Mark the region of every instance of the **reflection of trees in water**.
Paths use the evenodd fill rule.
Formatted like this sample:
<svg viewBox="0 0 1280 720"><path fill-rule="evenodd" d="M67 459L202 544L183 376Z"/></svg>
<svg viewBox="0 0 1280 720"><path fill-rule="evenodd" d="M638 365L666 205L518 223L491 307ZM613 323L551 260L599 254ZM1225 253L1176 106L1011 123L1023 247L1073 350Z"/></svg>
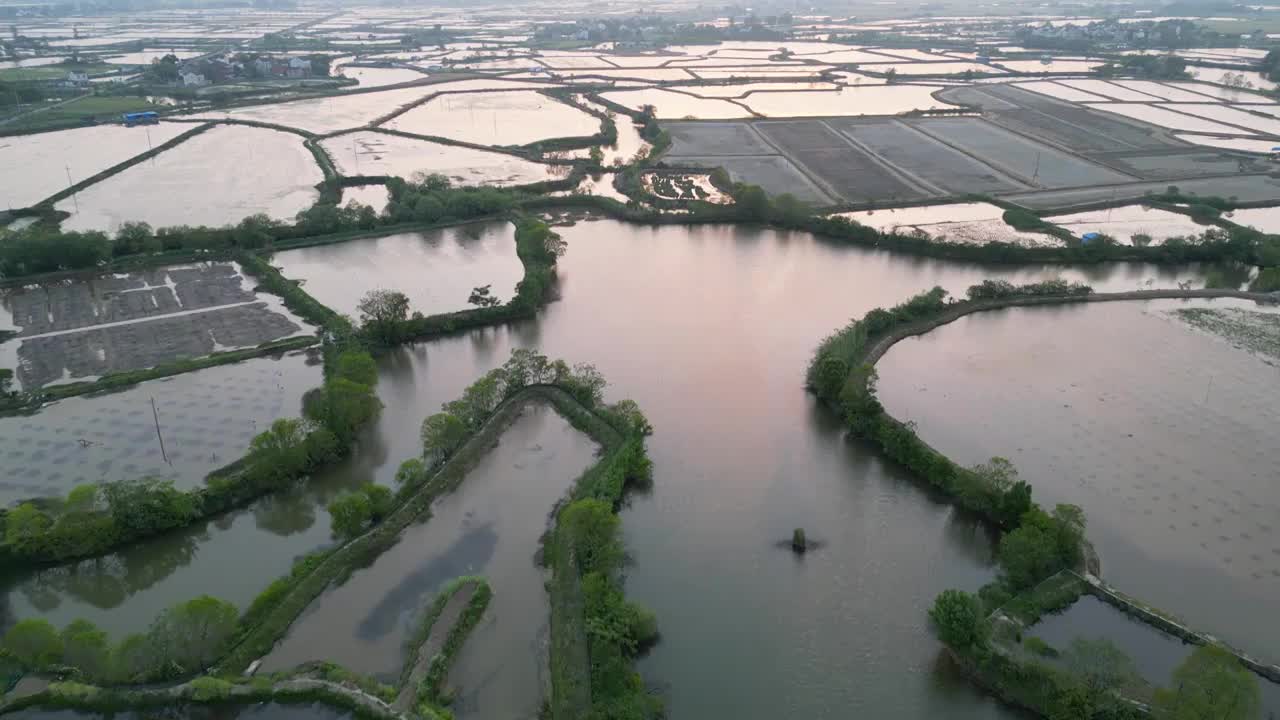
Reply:
<svg viewBox="0 0 1280 720"><path fill-rule="evenodd" d="M150 588L192 562L201 543L209 539L206 523L179 533L169 534L158 540L134 547L126 551L65 566L40 571L26 577L18 589L33 607L42 612L52 611L60 605L63 596L68 596L102 609L113 609L122 605L130 596Z"/></svg>
<svg viewBox="0 0 1280 720"><path fill-rule="evenodd" d="M281 537L285 537L311 529L316 520L316 502L295 489L284 493L277 493L263 498L253 505L252 510L257 528Z"/></svg>

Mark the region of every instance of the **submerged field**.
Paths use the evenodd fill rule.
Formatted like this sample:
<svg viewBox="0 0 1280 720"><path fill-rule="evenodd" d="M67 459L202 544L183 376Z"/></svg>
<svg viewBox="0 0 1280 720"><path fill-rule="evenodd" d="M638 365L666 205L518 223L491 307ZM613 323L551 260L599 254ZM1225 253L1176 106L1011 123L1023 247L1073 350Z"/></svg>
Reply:
<svg viewBox="0 0 1280 720"><path fill-rule="evenodd" d="M404 292L409 298L411 310L425 315L467 309L470 291L479 286L490 285L492 295L506 301L512 297L516 284L523 275L523 268L515 252L514 227L505 221L467 225L423 232L402 233L356 240L338 245L322 246L283 251L273 255L273 261L286 277L302 282L308 293L336 311L358 319L360 300L369 289L380 288Z"/></svg>
<svg viewBox="0 0 1280 720"><path fill-rule="evenodd" d="M182 225L206 225L216 227L234 223L260 212L277 219L289 219L314 203L317 193L314 186L324 178L311 154L296 135L256 127L220 126L207 131L166 152L93 185L58 203L55 207L71 215L61 223L64 230L90 230L117 231L124 222L146 222L155 227Z"/></svg>
<svg viewBox="0 0 1280 720"><path fill-rule="evenodd" d="M965 678L930 627L927 610L943 588L973 591L996 578L999 534L866 444L803 387L814 346L832 329L936 285L959 297L981 280L1086 282L1099 292L1145 288L1270 286L1266 242L1230 224L1274 230L1276 208L1252 206L1200 225L1212 207L1280 202L1270 149L1280 136L1280 104L1225 75L1266 56L1227 48L1190 49L1196 79L1167 80L1150 68L1093 73L1106 59L1025 47L1015 40L1092 19L1057 15L911 17L884 5L845 19L797 16L784 31L664 6L575 26L600 8L535 3L524 8L210 8L13 18L23 51L82 56L86 67L131 72L93 78L94 95L15 108L0 130L91 121L103 125L0 138L0 166L23 168L0 181L0 238L4 272L30 272L21 255L61 231L118 231L126 224L227 226L260 212L283 226L148 236L174 256L222 261L157 267L122 238L65 274L57 257L34 265L56 274L4 283L0 293L0 369L14 369L13 388L25 392L239 350L256 358L52 402L0 394L0 427L0 503L64 497L80 484L160 476L184 491L202 487L277 419L306 417L305 473L264 480L237 508L73 564L17 568L0 578L6 621L91 619L114 641L147 628L164 608L210 594L241 611L308 553L336 549L312 600L303 574L274 587L306 609L288 624L275 612L227 662L238 670L261 657L263 674L322 660L395 684L428 604L459 576L483 576L494 597L436 686L459 720L563 715L551 693L552 659L580 649L585 673L601 638L650 619L618 617L552 638L551 609L612 602L565 536L553 536L551 564L577 563L572 578L547 572L542 542L579 475L616 446L584 421L532 400L476 445L459 482L396 535L368 502L377 549L348 566L352 492L401 488L400 463L424 455L423 419L483 400L494 385L470 385L521 347L599 369L608 401L633 398L655 428L645 441L653 475L620 504L626 598L653 610L662 638L636 665L672 720L845 717L986 720L1021 717ZM1115 303L981 312L896 345L878 362L880 400L937 448L965 465L1008 456L1041 504L1079 503L1107 582L1271 662L1280 638L1270 614L1280 596L1280 498L1274 485L1280 313L1240 301ZM1077 635L1106 635L1135 657L1148 683L1163 683L1189 649L1084 600L1024 631L1062 649ZM277 46L305 61L199 87L204 78L157 79L166 47L217 75ZM404 293L408 324L360 329L371 289ZM268 704L210 709L211 717L353 717L327 707ZM191 130L191 138L45 206L41 200ZM374 375L381 414L333 441ZM118 127L120 112L157 106L184 122ZM19 558L26 539L29 512L5 515L5 546ZM63 67L22 60L0 71L62 77ZM431 688L395 688L398 708L414 707ZM534 216L551 223L568 248L543 243ZM1174 242L1212 230L1231 246ZM806 555L786 549L796 527L813 541ZM520 302L475 314L425 318L510 301L521 288ZM834 215L913 241L822 221ZM271 354L257 345L284 341L310 350ZM717 41L660 47L670 34ZM1089 247L1097 232L1131 248ZM1162 265L1101 261L1154 256ZM822 227L831 238L776 227ZM225 487L216 475L200 503ZM996 257L1000 264L935 260ZM372 361L340 354L365 347Z"/></svg>
<svg viewBox="0 0 1280 720"><path fill-rule="evenodd" d="M1268 479L1278 458L1269 437L1276 422L1275 365L1213 336L1198 333L1168 314L1187 306L1172 300L1054 309L1025 309L973 315L893 348L879 364L881 397L890 413L919 423L921 437L963 463L977 463L993 455L1007 456L1033 486L1041 503L1070 502L1083 507L1108 580L1120 588L1246 649L1271 647L1279 640L1265 620L1280 591L1280 532L1275 523L1280 497ZM956 360L938 364L940 354ZM1233 307L1226 300L1210 307Z"/></svg>
<svg viewBox="0 0 1280 720"><path fill-rule="evenodd" d="M307 333L302 323L285 308L276 296L256 293L240 267L233 263L200 263L126 274L82 274L75 277L0 291L0 328L12 328L15 338L0 344L0 366L16 366L16 379L21 389L32 390L50 384L90 380L112 373L143 369L174 361L198 358L217 352L236 350Z"/></svg>

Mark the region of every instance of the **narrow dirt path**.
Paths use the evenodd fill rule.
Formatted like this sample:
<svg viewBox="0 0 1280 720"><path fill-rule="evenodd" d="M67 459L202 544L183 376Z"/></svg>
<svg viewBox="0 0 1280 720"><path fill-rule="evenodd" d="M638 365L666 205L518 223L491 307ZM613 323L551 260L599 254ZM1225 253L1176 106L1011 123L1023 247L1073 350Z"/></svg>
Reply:
<svg viewBox="0 0 1280 720"><path fill-rule="evenodd" d="M449 599L439 615L433 623L427 638L418 650L414 667L401 689L393 706L397 711L408 713L413 709L420 684L425 677L431 665L431 661L443 648L448 637L477 590L478 586L476 582L468 582L457 590Z"/></svg>

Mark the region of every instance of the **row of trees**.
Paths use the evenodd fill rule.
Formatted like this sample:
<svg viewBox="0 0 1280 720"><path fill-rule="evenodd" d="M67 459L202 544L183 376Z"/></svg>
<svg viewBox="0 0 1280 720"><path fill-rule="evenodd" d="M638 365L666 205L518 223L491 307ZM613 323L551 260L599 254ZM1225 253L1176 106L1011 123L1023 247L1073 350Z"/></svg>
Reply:
<svg viewBox="0 0 1280 720"><path fill-rule="evenodd" d="M397 178L388 179L391 200L385 213L379 214L372 207L354 202L342 206L321 202L299 213L290 224L260 213L247 217L236 224L215 228L204 226L179 226L155 228L144 222L125 222L113 236L100 231L62 232L38 224L18 231L0 231L0 276L13 277L56 271L94 268L114 258L168 251L204 251L266 248L277 242L312 236L371 229L384 225L407 222L457 222L499 214L517 207L523 195L513 190L496 188L454 188L442 174L418 177L413 183Z"/></svg>
<svg viewBox="0 0 1280 720"><path fill-rule="evenodd" d="M1082 561L1084 517L1078 508L1061 505L1047 513L1032 501L1032 486L1019 478L1015 468L1004 458L992 458L991 462L964 469L920 440L912 423L900 423L885 412L876 395L876 372L866 360L871 347L894 330L927 322L954 308L946 291L937 286L890 309L877 308L821 341L806 373L806 384L817 396L838 412L852 435L876 441L888 456L908 467L938 489L950 495L961 506L981 515L1008 531L1000 543L1001 585L1006 593L1016 592L1063 568L1076 566ZM969 287L969 301L996 297L1088 294L1090 287L1053 281L1020 286L990 281Z"/></svg>
<svg viewBox="0 0 1280 720"><path fill-rule="evenodd" d="M420 434L423 446L423 456L430 465L449 458L485 423L504 400L530 385L551 384L567 391L585 406L592 407L602 404L606 382L601 373L589 364L578 364L570 367L562 360L550 360L545 356L528 349L516 349L503 365L487 373L464 390L462 397L444 404L441 411L426 418L422 424Z"/></svg>
<svg viewBox="0 0 1280 720"><path fill-rule="evenodd" d="M240 612L230 603L208 596L202 596L166 609L154 620L146 633L131 634L113 646L107 633L85 619L74 620L60 631L45 619L26 619L15 624L4 636L3 648L30 670L62 673L68 671L85 680L100 683L126 683L151 682L185 676L205 669L225 652L235 633Z"/></svg>
<svg viewBox="0 0 1280 720"><path fill-rule="evenodd" d="M167 531L226 510L285 487L313 470L347 454L360 428L372 419L381 407L373 389L378 374L372 359L366 352L350 351L339 354L325 383L304 395L302 419L279 419L252 440L243 459L208 478L204 487L190 491L178 490L169 479L149 477L78 486L64 498L25 502L0 516L0 546L10 561L44 562L99 555L125 543Z"/></svg>

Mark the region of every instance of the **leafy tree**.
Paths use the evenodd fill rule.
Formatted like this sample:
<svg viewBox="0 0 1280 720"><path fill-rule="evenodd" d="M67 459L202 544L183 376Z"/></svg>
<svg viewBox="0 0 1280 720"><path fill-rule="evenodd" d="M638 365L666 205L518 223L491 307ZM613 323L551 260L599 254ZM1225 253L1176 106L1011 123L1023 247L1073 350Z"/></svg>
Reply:
<svg viewBox="0 0 1280 720"><path fill-rule="evenodd" d="M472 430L478 429L491 415L505 394L505 379L500 368L484 375L466 388L461 399L465 409L463 416Z"/></svg>
<svg viewBox="0 0 1280 720"><path fill-rule="evenodd" d="M421 438L425 454L428 458L437 459L446 458L459 448L469 435L468 429L465 423L453 413L443 412L430 416L424 420L421 429Z"/></svg>
<svg viewBox="0 0 1280 720"><path fill-rule="evenodd" d="M160 242L155 236L150 225L144 222L125 222L117 231L112 251L114 255L120 256L148 252L154 252L160 250Z"/></svg>
<svg viewBox="0 0 1280 720"><path fill-rule="evenodd" d="M153 622L147 633L147 643L152 654L153 667L161 674L187 674L203 669L219 657L234 633L239 614L235 606L223 600L205 595L164 610Z"/></svg>
<svg viewBox="0 0 1280 720"><path fill-rule="evenodd" d="M255 436L250 443L249 454L253 462L266 469L277 479L291 479L297 477L307 466L309 459L305 442L306 438L300 421L295 419L282 418L274 421L269 429Z"/></svg>
<svg viewBox="0 0 1280 720"><path fill-rule="evenodd" d="M304 397L304 415L309 419L324 426L334 434L343 447L348 446L354 441L358 429L377 415L381 407L381 403L368 386L335 375L321 387L308 392Z"/></svg>
<svg viewBox="0 0 1280 720"><path fill-rule="evenodd" d="M63 655L63 663L77 668L87 677L93 679L101 679L106 677L110 664L111 649L107 634L88 620L78 619L68 624L62 631L61 638L64 650Z"/></svg>
<svg viewBox="0 0 1280 720"><path fill-rule="evenodd" d="M608 382L601 373L592 365L585 363L574 364L571 374L560 379L560 383L566 387L564 388L581 403L589 407L595 407L603 403L603 392Z"/></svg>
<svg viewBox="0 0 1280 720"><path fill-rule="evenodd" d="M982 608L982 604L976 596L957 590L946 590L937 597L933 606L928 612L932 625L943 642L949 646L962 650L978 647L985 643L987 635L987 622Z"/></svg>
<svg viewBox="0 0 1280 720"><path fill-rule="evenodd" d="M581 573L610 571L620 566L624 553L619 531L619 521L610 504L604 501L592 499L574 501L562 511L558 525L571 539L574 555Z"/></svg>
<svg viewBox="0 0 1280 720"><path fill-rule="evenodd" d="M380 522L388 516L394 509L394 498L390 489L384 486L373 483L366 483L361 489L369 503L371 521L375 523Z"/></svg>
<svg viewBox="0 0 1280 720"><path fill-rule="evenodd" d="M353 382L372 387L377 384L378 372L376 363L370 354L366 352L357 352L347 351L338 356L336 372L337 376L344 378Z"/></svg>
<svg viewBox="0 0 1280 720"><path fill-rule="evenodd" d="M5 539L8 544L19 546L35 541L47 531L53 524L52 519L33 504L28 502L20 505L7 514L5 528Z"/></svg>
<svg viewBox="0 0 1280 720"><path fill-rule="evenodd" d="M4 636L4 648L25 665L32 668L42 668L59 661L63 653L62 639L53 625L44 619L30 618L17 622Z"/></svg>
<svg viewBox="0 0 1280 720"><path fill-rule="evenodd" d="M1174 672L1172 687L1156 689L1153 705L1153 717L1157 720L1252 720L1261 716L1260 688L1257 678L1226 650L1214 645L1198 647Z"/></svg>
<svg viewBox="0 0 1280 720"><path fill-rule="evenodd" d="M12 386L14 375L14 370L7 368L0 368L0 397L7 397L13 394Z"/></svg>
<svg viewBox="0 0 1280 720"><path fill-rule="evenodd" d="M135 682L145 678L155 670L149 639L146 635L136 633L126 636L111 654L111 675L116 679L123 682Z"/></svg>
<svg viewBox="0 0 1280 720"><path fill-rule="evenodd" d="M363 328L384 343L391 344L399 340L399 325L407 320L409 311L409 299L405 294L397 291L382 289L370 290L357 305Z"/></svg>
<svg viewBox="0 0 1280 720"><path fill-rule="evenodd" d="M142 534L154 532L186 524L196 513L196 501L192 495L175 489L172 481L153 477L147 477L140 479L114 482L103 485L103 494L110 513L117 526L127 531Z"/></svg>
<svg viewBox="0 0 1280 720"><path fill-rule="evenodd" d="M743 184L736 184L732 193L736 206L742 218L748 221L763 221L768 218L770 211L770 206L767 194L759 186Z"/></svg>
<svg viewBox="0 0 1280 720"><path fill-rule="evenodd" d="M99 487L93 484L83 484L75 487L68 494L65 504L65 510L69 513L78 513L91 512L97 508Z"/></svg>
<svg viewBox="0 0 1280 720"><path fill-rule="evenodd" d="M1078 565L1082 561L1083 549L1084 515L1079 507L1068 505L1057 505L1052 515L1035 506L1022 515L1020 526L1003 537L999 545L998 558L1006 583L1015 591L1031 586L1062 569Z"/></svg>
<svg viewBox="0 0 1280 720"><path fill-rule="evenodd" d="M1062 659L1068 670L1081 681L1089 707L1099 709L1114 704L1117 691L1138 680L1139 676L1132 660L1109 640L1104 638L1093 640L1080 637L1074 639L1067 650L1062 653Z"/></svg>
<svg viewBox="0 0 1280 720"><path fill-rule="evenodd" d="M350 492L340 495L327 506L331 517L331 530L336 537L347 539L353 538L361 534L372 518L373 512L369 497L364 492Z"/></svg>
<svg viewBox="0 0 1280 720"><path fill-rule="evenodd" d="M1034 524L1025 524L1006 534L999 543L998 558L1006 582L1016 590L1030 587L1062 568L1060 561L1056 541L1041 527Z"/></svg>
<svg viewBox="0 0 1280 720"><path fill-rule="evenodd" d="M403 462L399 467L395 475L395 481L398 489L402 491L418 486L422 481L426 479L427 471L426 466L419 458L412 458Z"/></svg>

